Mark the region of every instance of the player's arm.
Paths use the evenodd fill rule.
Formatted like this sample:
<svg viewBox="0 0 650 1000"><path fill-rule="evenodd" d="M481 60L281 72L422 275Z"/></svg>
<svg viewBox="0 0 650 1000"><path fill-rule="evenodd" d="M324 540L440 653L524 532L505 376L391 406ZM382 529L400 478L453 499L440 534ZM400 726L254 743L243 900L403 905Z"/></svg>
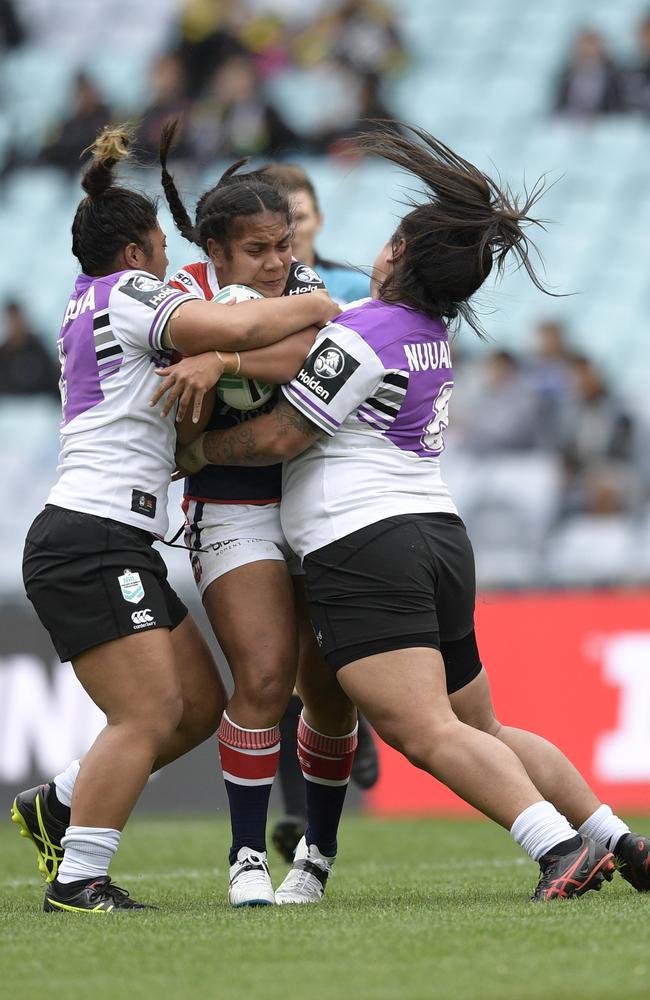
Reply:
<svg viewBox="0 0 650 1000"><path fill-rule="evenodd" d="M181 303L171 316L166 330L167 344L186 355L197 355L210 350L235 351L253 350L281 341L289 335L311 326L321 327L339 313L340 309L323 290L311 294L250 301L228 305L194 299Z"/></svg>
<svg viewBox="0 0 650 1000"><path fill-rule="evenodd" d="M165 368L155 370L163 380L149 403L154 407L167 392L168 395L160 415L166 416L178 399L177 421L184 421L188 407L192 406L191 418L195 431L199 423L203 396L222 374L236 374L246 378L261 379L271 384L284 384L296 376L310 351L318 333L318 328L314 326L286 338L271 346L244 352L211 352L182 359Z"/></svg>
<svg viewBox="0 0 650 1000"><path fill-rule="evenodd" d="M191 474L199 470L207 464L245 466L270 466L295 457L311 446L324 433L283 397L271 412L224 431L212 431L202 434L191 446L177 450L178 467Z"/></svg>

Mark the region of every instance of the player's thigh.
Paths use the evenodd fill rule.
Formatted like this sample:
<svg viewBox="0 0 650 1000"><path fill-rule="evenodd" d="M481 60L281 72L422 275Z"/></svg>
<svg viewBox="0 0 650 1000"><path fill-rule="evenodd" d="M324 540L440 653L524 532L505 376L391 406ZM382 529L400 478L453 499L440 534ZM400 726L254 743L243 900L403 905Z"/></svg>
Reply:
<svg viewBox="0 0 650 1000"><path fill-rule="evenodd" d="M324 659L317 644L309 613L305 590L304 577L294 575L293 580L298 624L299 646L297 686L298 692L306 706L321 717L325 716L328 721L328 732L339 717L343 717L349 730L350 714L353 710L353 706L349 698L340 686L335 672Z"/></svg>
<svg viewBox="0 0 650 1000"><path fill-rule="evenodd" d="M422 749L434 741L447 723L455 719L446 689L445 669L440 652L434 648L414 647L394 650L372 655L346 664L338 670L338 679L342 687L384 741L412 757L417 759Z"/></svg>
<svg viewBox="0 0 650 1000"><path fill-rule="evenodd" d="M494 733L498 731L500 726L495 713L492 701L489 681L487 673L483 667L478 674L465 686L450 695L450 702L455 713L461 722L488 733Z"/></svg>
<svg viewBox="0 0 650 1000"><path fill-rule="evenodd" d="M192 616L188 614L179 626L171 632L172 645L181 687L183 710L181 724L184 728L199 727L208 735L217 728L227 700L224 686L208 644Z"/></svg>
<svg viewBox="0 0 650 1000"><path fill-rule="evenodd" d="M293 590L285 560L260 560L233 569L210 584L204 594L204 607L237 684L241 681L252 686L270 683L269 675L282 678L283 685L294 685L297 660L297 634Z"/></svg>
<svg viewBox="0 0 650 1000"><path fill-rule="evenodd" d="M158 628L105 642L81 653L72 660L76 676L92 700L106 715L110 724L118 724L128 721L134 721L165 734L179 724L182 714L182 686L169 629Z"/></svg>

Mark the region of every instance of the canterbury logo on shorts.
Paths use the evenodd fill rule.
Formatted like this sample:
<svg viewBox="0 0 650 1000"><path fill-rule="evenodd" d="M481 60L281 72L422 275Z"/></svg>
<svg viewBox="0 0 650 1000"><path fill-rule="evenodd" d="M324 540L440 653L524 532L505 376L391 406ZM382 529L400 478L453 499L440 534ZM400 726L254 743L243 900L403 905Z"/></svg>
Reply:
<svg viewBox="0 0 650 1000"><path fill-rule="evenodd" d="M155 619L150 609L146 608L134 612L130 615L134 626L134 628L143 628L155 624Z"/></svg>

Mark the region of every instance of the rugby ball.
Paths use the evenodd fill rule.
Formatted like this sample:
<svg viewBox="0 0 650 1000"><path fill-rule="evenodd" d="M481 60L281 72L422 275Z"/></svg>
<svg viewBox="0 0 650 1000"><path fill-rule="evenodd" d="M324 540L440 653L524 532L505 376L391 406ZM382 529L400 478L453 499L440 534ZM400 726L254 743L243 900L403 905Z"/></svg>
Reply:
<svg viewBox="0 0 650 1000"><path fill-rule="evenodd" d="M269 400L273 394L275 386L256 379L248 379L233 375L223 375L217 383L216 391L218 398L228 406L241 411L249 411L257 409ZM213 297L213 301L223 303L234 301L238 302L264 298L261 294L249 287L239 284L231 284L223 288Z"/></svg>

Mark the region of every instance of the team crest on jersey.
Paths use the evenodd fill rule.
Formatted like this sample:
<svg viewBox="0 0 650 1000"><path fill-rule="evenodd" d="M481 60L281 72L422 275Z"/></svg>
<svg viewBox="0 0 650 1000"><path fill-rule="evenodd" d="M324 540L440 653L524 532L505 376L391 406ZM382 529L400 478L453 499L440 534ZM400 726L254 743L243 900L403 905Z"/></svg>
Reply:
<svg viewBox="0 0 650 1000"><path fill-rule="evenodd" d="M137 604L144 598L145 593L139 573L130 571L129 569L125 569L124 574L118 577L118 580L122 594L124 600L130 603Z"/></svg>
<svg viewBox="0 0 650 1000"><path fill-rule="evenodd" d="M316 357L314 363L314 371L319 377L327 379L333 378L340 373L344 366L344 360L342 352L337 348L328 348L320 351Z"/></svg>
<svg viewBox="0 0 650 1000"><path fill-rule="evenodd" d="M306 265L300 265L294 270L295 278L299 281L311 284L322 284L322 280L315 270Z"/></svg>
<svg viewBox="0 0 650 1000"><path fill-rule="evenodd" d="M178 290L152 277L135 274L118 287L120 291L152 309L156 309L169 297L178 294Z"/></svg>
<svg viewBox="0 0 650 1000"><path fill-rule="evenodd" d="M319 351L308 358L304 366L295 378L306 389L326 403L330 402L353 374L359 366L359 362L351 355L335 344L328 338L323 341Z"/></svg>

